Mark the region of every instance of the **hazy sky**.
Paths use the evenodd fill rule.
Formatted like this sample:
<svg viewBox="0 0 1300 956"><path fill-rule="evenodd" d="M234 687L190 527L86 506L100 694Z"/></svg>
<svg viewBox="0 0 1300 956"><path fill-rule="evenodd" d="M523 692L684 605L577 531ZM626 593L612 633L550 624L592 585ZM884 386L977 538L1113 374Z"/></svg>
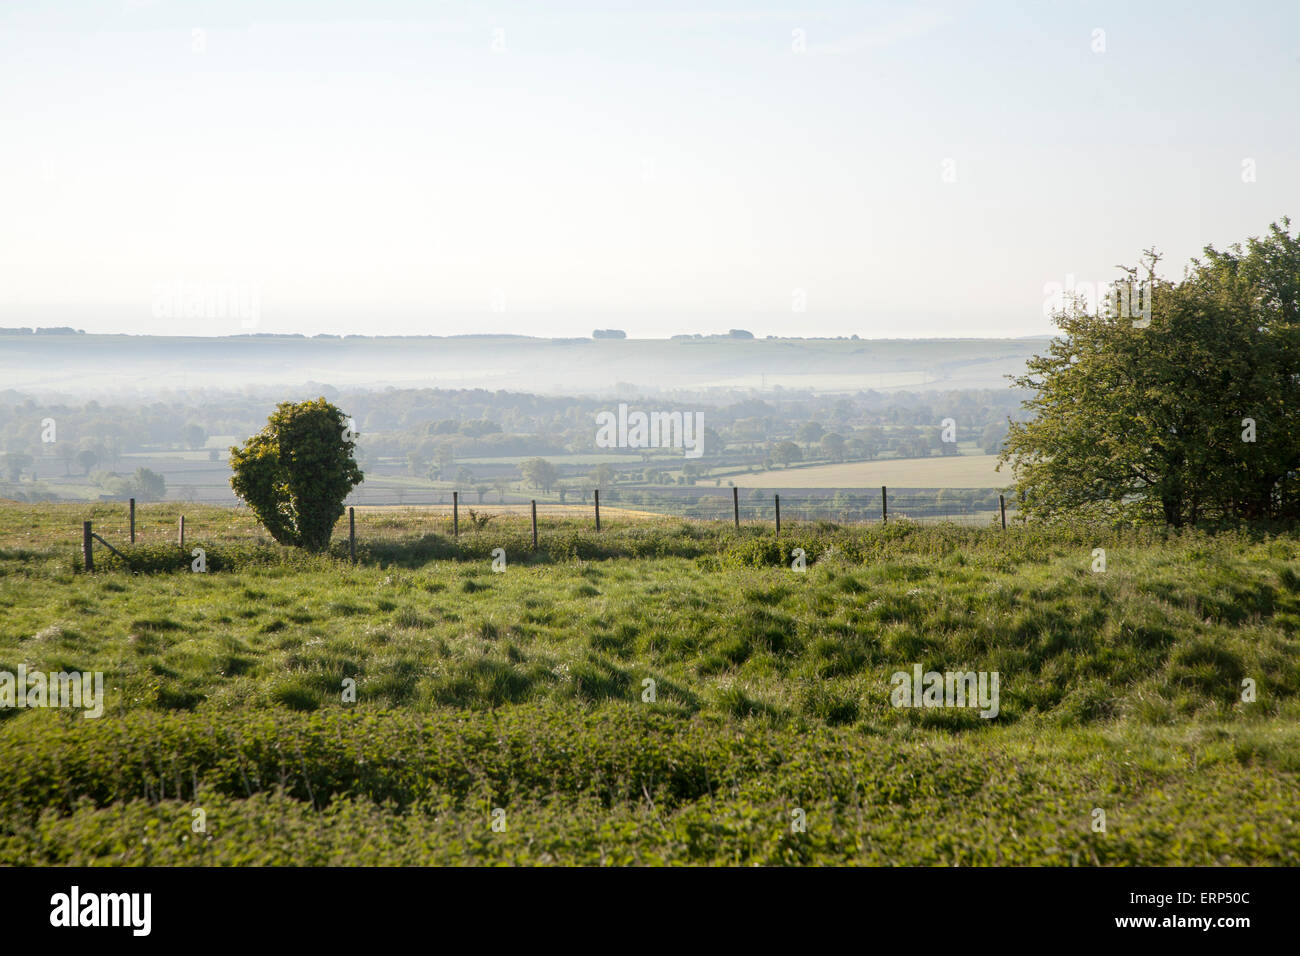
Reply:
<svg viewBox="0 0 1300 956"><path fill-rule="evenodd" d="M71 325L91 331L234 335L242 331L587 335L595 325L649 337L743 325L760 335L999 336L1045 333L1044 284L1106 281L1155 243L1174 274L1207 243L1224 244L1256 234L1287 212L1300 219L1300 5L1292 3L835 3L729 2L475 3L404 0L5 2L0 7L0 325ZM185 298L197 296L213 316L185 318Z"/></svg>

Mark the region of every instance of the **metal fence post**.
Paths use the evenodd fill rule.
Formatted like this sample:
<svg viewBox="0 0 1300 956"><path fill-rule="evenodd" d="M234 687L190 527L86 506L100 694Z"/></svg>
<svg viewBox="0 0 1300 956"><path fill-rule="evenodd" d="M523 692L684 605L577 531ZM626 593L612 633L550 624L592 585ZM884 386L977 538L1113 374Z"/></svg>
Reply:
<svg viewBox="0 0 1300 956"><path fill-rule="evenodd" d="M887 491L886 486L881 486L882 506L882 523L887 523Z"/></svg>
<svg viewBox="0 0 1300 956"><path fill-rule="evenodd" d="M356 558L355 514L355 508L350 505L348 510L349 518L349 550L350 560L355 564Z"/></svg>
<svg viewBox="0 0 1300 956"><path fill-rule="evenodd" d="M93 559L92 532L92 523L89 521L83 521L83 545L84 567L87 572L93 572L94 568Z"/></svg>
<svg viewBox="0 0 1300 956"><path fill-rule="evenodd" d="M1006 528L1006 515L1005 498L1003 494L999 494L999 503L1001 519L1001 526L1004 531Z"/></svg>
<svg viewBox="0 0 1300 956"><path fill-rule="evenodd" d="M738 488L733 485L733 510L734 524L737 529L740 527L738 501Z"/></svg>
<svg viewBox="0 0 1300 956"><path fill-rule="evenodd" d="M133 497L129 499L129 517L130 543L135 544L135 520L136 502Z"/></svg>
<svg viewBox="0 0 1300 956"><path fill-rule="evenodd" d="M594 489L595 526L595 529L598 533L601 529L600 514L599 489Z"/></svg>
<svg viewBox="0 0 1300 956"><path fill-rule="evenodd" d="M458 492L453 490L453 531L454 537L458 537L459 522L458 521Z"/></svg>
<svg viewBox="0 0 1300 956"><path fill-rule="evenodd" d="M536 500L531 500L532 530L532 545L533 551L537 551L538 543L537 519Z"/></svg>
<svg viewBox="0 0 1300 956"><path fill-rule="evenodd" d="M777 534L779 534L781 525L780 506L780 501L779 494L775 494L774 498L775 520L775 530Z"/></svg>

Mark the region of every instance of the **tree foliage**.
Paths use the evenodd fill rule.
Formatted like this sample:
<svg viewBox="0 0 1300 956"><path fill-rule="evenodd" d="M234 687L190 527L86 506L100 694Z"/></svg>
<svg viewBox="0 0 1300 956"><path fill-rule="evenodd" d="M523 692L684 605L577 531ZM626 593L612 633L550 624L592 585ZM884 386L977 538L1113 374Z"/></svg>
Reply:
<svg viewBox="0 0 1300 956"><path fill-rule="evenodd" d="M1025 407L1034 417L1011 424L1001 460L1011 463L1025 513L1046 516L1079 511L1155 519L1174 525L1300 516L1300 499L1294 473L1300 466L1300 239L1292 236L1285 218L1265 236L1220 252L1208 246L1204 260L1194 260L1179 283L1156 278L1158 256L1148 250L1143 269L1131 268L1113 292L1132 290L1143 270L1146 301L1134 290L1128 308L1087 307L1075 300L1055 317L1063 334L1052 341L1047 355L1034 357L1016 384L1036 391ZM1130 303L1148 302L1140 316Z"/></svg>
<svg viewBox="0 0 1300 956"><path fill-rule="evenodd" d="M264 428L239 447L231 447L232 487L276 541L314 551L327 549L334 527L343 513L345 496L364 478L354 458L355 442L343 412L322 397L314 401L279 404Z"/></svg>
<svg viewBox="0 0 1300 956"><path fill-rule="evenodd" d="M533 458L524 462L521 466L521 472L525 480L535 487L543 489L545 493L549 493L551 488L558 480L558 471L553 464L541 458Z"/></svg>

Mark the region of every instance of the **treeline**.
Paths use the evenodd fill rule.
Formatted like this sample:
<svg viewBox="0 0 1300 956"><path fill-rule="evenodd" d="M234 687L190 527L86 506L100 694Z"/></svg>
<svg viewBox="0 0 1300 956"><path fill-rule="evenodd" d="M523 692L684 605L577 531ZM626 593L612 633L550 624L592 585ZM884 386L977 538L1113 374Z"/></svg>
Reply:
<svg viewBox="0 0 1300 956"><path fill-rule="evenodd" d="M951 443L939 443L940 422L953 418L959 438L995 451L1018 404L1016 394L988 389L925 394L860 392L855 395L833 397L793 394L782 398L745 398L727 403L641 401L629 396L629 406L668 411L702 411L706 425L705 458L731 453L779 465L810 458L851 459L890 454L913 456L952 451ZM359 447L363 457L409 458L425 470L440 459L550 456L595 452L595 414L616 407L617 401L500 391L419 389L344 390L318 385L300 391L328 398L351 415L362 438ZM139 403L48 402L10 390L0 393L0 450L42 459L54 456L69 474L116 467L123 454L155 450L202 449L214 435L238 440L258 430L283 393L204 392ZM47 435L49 421L55 423L56 441ZM224 458L225 449L210 449Z"/></svg>

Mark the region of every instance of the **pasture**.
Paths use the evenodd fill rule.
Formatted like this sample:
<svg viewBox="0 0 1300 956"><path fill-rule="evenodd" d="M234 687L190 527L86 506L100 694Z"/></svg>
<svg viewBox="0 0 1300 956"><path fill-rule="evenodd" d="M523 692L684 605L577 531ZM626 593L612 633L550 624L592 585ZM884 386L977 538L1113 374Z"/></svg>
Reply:
<svg viewBox="0 0 1300 956"><path fill-rule="evenodd" d="M862 488L869 489L884 486L904 488L1000 488L1011 483L1011 472L1005 467L1002 472L995 471L999 460L993 455L955 455L951 456L814 465L738 475L728 478L741 488Z"/></svg>
<svg viewBox="0 0 1300 956"><path fill-rule="evenodd" d="M792 525L777 539L770 528L612 518L599 536L584 522L551 521L533 553L526 521L508 515L449 539L446 517L407 512L348 563L345 548L311 557L270 545L241 511L185 506L195 544L208 548L214 570L198 575L172 540L174 505L143 508L133 574L105 551L94 575L77 570L78 519L90 514L117 545L110 506L0 506L0 670L102 671L107 697L101 719L62 709L0 709L0 863L156 864L577 863L600 864L1300 864L1295 808L1300 805L1300 542L1290 536L1014 528ZM994 720L969 709L894 707L890 676L914 667L999 672L1002 698ZM1107 571L1091 571L1093 548L1107 548ZM808 555L805 572L790 567L794 547ZM1244 679L1256 681L1257 698L1242 701ZM495 548L505 551L504 571L491 570Z"/></svg>

